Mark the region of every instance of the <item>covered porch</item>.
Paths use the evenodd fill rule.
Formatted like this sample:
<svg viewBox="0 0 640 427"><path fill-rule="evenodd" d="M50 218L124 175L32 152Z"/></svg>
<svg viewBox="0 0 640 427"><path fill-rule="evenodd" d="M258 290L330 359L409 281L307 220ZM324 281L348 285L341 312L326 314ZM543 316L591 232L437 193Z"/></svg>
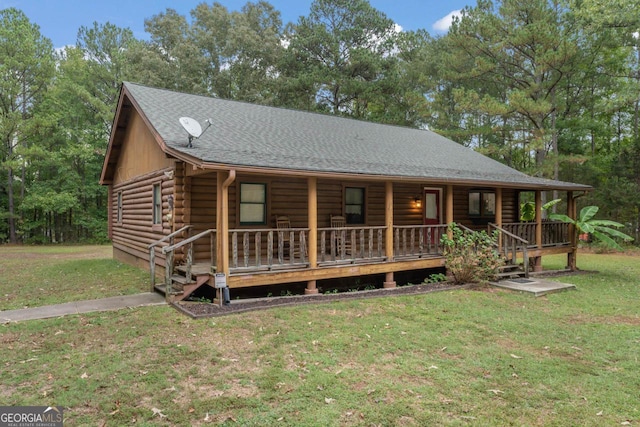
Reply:
<svg viewBox="0 0 640 427"><path fill-rule="evenodd" d="M464 185L383 181L370 182L364 206L370 213L365 224L331 225L329 211L344 213L334 207L344 203L344 195L328 196L334 184L317 177L298 178L287 190L280 191L273 183L269 201L271 212L290 213L288 226L276 225L275 219L268 219L269 226L239 226L241 192L239 183L261 181L258 176L239 176L232 170L216 172L215 212L227 213L216 216L211 228L204 228L202 223L185 223L164 238L149 245L152 280L155 280L156 255L165 259L165 284L183 289L182 298L205 283L213 286L216 274L223 274L230 289L236 288L305 282L307 295L317 293L317 282L321 280L372 275L385 275L384 287L396 286L394 274L401 271L424 270L442 268L445 261L441 239L449 224L454 223L469 230L499 231L499 250L508 263L521 264L525 270L541 267L540 260L543 255L563 253L568 254L568 267L574 265L575 242L570 224L542 220L542 190L535 190L537 216L535 222L519 222L515 188L483 187L484 194L491 191L494 208L480 220L469 215L470 193L476 190ZM203 202L194 203L197 196L192 192L189 203L182 202L173 216L186 219L203 217ZM572 191L567 191L567 205L568 216L575 214L575 201ZM191 190L203 175L195 175L192 180L185 174ZM429 200L425 189L435 190L440 200ZM287 212L280 208L279 198L285 198L290 208ZM435 201L435 211L426 205ZM176 278L179 270L186 279ZM417 188L421 198L413 197ZM356 185L349 181L339 186ZM374 210L381 204L378 214Z"/></svg>

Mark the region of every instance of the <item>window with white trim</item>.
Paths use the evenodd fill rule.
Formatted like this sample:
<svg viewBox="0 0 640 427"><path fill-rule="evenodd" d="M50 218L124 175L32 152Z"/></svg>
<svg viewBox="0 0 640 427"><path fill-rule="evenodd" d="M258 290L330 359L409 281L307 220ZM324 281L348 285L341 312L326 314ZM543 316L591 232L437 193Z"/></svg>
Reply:
<svg viewBox="0 0 640 427"><path fill-rule="evenodd" d="M345 218L347 224L365 224L365 188L361 187L345 187Z"/></svg>
<svg viewBox="0 0 640 427"><path fill-rule="evenodd" d="M242 182L239 187L239 219L240 225L266 225L267 221L267 183L254 183Z"/></svg>
<svg viewBox="0 0 640 427"><path fill-rule="evenodd" d="M116 222L118 223L122 223L123 213L123 198L122 191L117 192L117 217Z"/></svg>
<svg viewBox="0 0 640 427"><path fill-rule="evenodd" d="M161 188L161 184L153 184L153 225L162 225L162 203Z"/></svg>

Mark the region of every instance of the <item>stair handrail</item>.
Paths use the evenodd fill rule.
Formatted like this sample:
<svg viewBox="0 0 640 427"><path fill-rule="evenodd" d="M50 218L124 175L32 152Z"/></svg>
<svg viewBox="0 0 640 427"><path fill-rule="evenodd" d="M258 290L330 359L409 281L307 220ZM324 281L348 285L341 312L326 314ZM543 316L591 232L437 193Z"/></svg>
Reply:
<svg viewBox="0 0 640 427"><path fill-rule="evenodd" d="M523 254L523 267L526 279L529 277L529 262L527 248L529 244L527 240L520 237L500 227L494 223L488 223L489 230L493 229L507 236L513 240L512 251L512 258L515 262L518 249L521 249ZM503 250L500 247L500 243L497 244L499 252ZM506 256L508 251L504 250ZM521 245L516 245L518 241Z"/></svg>
<svg viewBox="0 0 640 427"><path fill-rule="evenodd" d="M454 223L456 226L467 232L475 233L474 232L476 231L462 224L458 223Z"/></svg>
<svg viewBox="0 0 640 427"><path fill-rule="evenodd" d="M167 255L167 259L173 260L173 255L175 250L187 245L190 245L188 247L186 261L185 277L190 278L193 264L193 243L198 240L208 235L212 236L216 233L216 229L208 229L206 230L172 245L166 246L162 249L163 253ZM165 269L165 281L167 286L171 285L171 278L173 274L173 266L171 265L169 269ZM214 259L214 241L210 240L210 264L213 265Z"/></svg>
<svg viewBox="0 0 640 427"><path fill-rule="evenodd" d="M217 229L208 229L198 234L193 236L192 236L177 243L172 245L163 247L162 251L166 254L170 251L175 251L175 249L178 249L203 237L209 234L215 233Z"/></svg>
<svg viewBox="0 0 640 427"><path fill-rule="evenodd" d="M173 245L174 237L192 228L192 225L187 225L165 236L158 240L153 242L148 245L151 280L151 292L153 292L155 287L155 248L159 245L165 242L170 241L170 245ZM167 264L165 260L165 269Z"/></svg>

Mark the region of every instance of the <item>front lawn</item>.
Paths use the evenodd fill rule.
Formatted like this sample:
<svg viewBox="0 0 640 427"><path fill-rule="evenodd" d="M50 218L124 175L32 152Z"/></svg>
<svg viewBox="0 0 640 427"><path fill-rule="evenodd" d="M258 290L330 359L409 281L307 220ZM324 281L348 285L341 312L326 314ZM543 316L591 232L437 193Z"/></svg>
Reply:
<svg viewBox="0 0 640 427"><path fill-rule="evenodd" d="M203 320L189 319L166 305L3 325L0 337L2 374L0 400L3 405L64 405L66 425L207 425L368 426L372 425L569 426L634 425L640 421L638 358L640 351L640 256L580 254L578 267L595 272L556 279L577 285L578 290L538 298L498 289L444 291L424 295L339 302L272 309ZM100 280L118 287L119 276L108 269ZM561 268L565 260L558 257L546 265Z"/></svg>
<svg viewBox="0 0 640 427"><path fill-rule="evenodd" d="M112 247L108 245L94 246L0 246L0 306L0 310L34 307L51 304L145 292L149 292L150 286L149 273L121 263L112 259Z"/></svg>

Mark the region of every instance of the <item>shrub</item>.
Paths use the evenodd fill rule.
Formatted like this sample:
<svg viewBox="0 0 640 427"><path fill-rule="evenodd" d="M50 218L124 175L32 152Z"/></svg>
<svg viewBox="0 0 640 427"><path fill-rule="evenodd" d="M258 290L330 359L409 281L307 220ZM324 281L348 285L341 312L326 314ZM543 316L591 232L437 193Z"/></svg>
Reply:
<svg viewBox="0 0 640 427"><path fill-rule="evenodd" d="M448 233L442 236L441 242L444 244L445 265L447 269L453 276L456 283L485 283L495 278L503 261L497 250L498 231L490 235L485 231L475 231L463 230L454 223L448 226Z"/></svg>

